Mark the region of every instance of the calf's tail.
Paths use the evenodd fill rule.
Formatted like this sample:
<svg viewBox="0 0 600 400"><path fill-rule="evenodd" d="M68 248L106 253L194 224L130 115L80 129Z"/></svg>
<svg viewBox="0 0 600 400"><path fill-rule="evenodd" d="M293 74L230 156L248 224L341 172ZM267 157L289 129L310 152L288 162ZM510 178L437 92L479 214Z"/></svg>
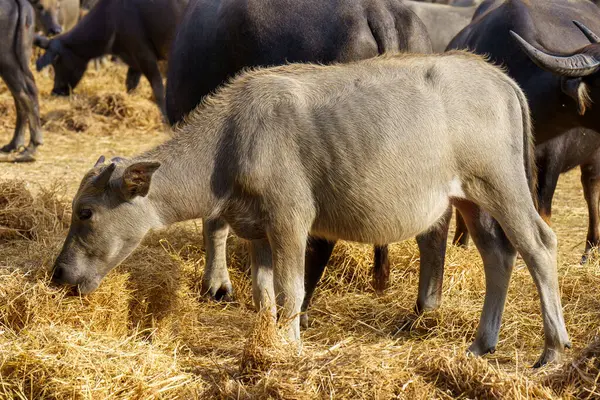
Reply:
<svg viewBox="0 0 600 400"><path fill-rule="evenodd" d="M538 182L537 177L537 167L535 157L535 146L533 132L533 127L531 118L529 105L525 94L516 82L507 76L506 76L514 90L520 104L522 116L523 132L523 149L524 165L530 191L536 209L538 209L537 190L537 186Z"/></svg>

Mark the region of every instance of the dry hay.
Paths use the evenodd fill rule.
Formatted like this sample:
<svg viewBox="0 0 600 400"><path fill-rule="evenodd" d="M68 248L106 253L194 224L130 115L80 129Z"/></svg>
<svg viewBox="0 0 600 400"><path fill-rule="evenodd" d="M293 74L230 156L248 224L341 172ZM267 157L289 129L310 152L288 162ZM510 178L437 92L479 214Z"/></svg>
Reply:
<svg viewBox="0 0 600 400"><path fill-rule="evenodd" d="M47 188L42 188L40 194L34 199L25 182L16 180L5 180L0 182L0 243L21 238L33 240L39 240L41 235L61 231L69 224L70 212L64 202L58 201L55 194L62 189L57 185Z"/></svg>
<svg viewBox="0 0 600 400"><path fill-rule="evenodd" d="M300 355L282 341L272 319L253 311L245 243L233 237L228 244L228 261L235 294L234 302L221 304L203 299L199 291L205 262L200 222L185 223L149 234L140 247L118 268L109 274L95 293L82 299L49 285L49 270L62 245L70 215L69 202L82 175L100 155L127 157L165 139L160 118L146 80L133 96L124 93L125 67L112 65L101 71L89 71L71 98L50 97L51 79L37 74L46 139L37 162L29 165L0 165L0 286L0 398L121 399L163 398L282 399L345 398L399 399L504 398L597 398L599 315L600 266L597 258L582 267L577 264L585 235L586 213L577 174L568 174L562 179L555 200L554 226L560 241L559 266L562 297L567 325L575 350L567 352L564 364L535 371L530 368L543 348L543 335L539 301L532 279L520 261L512 278L497 353L479 359L463 354L475 334L485 290L481 260L474 249L448 248L442 308L417 318L413 313L418 281L419 253L414 241L391 245L392 286L378 297L371 288L372 246L339 242L309 311L310 327L302 332L304 349ZM7 112L0 125L5 142L12 135L14 112L11 95L0 84L0 113Z"/></svg>

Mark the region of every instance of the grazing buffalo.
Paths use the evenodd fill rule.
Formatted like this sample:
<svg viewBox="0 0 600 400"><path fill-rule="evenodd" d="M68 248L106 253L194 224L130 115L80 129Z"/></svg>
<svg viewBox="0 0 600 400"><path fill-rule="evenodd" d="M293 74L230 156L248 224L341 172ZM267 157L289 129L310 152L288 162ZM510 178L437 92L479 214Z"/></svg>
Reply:
<svg viewBox="0 0 600 400"><path fill-rule="evenodd" d="M405 3L423 22L427 28L432 44L433 51L440 53L444 51L449 43L459 31L469 24L477 7L476 6L468 7L456 7L440 4L427 3L407 0Z"/></svg>
<svg viewBox="0 0 600 400"><path fill-rule="evenodd" d="M482 7L491 5L492 9L469 25L448 46L452 49L469 49L477 53L489 55L491 61L503 65L511 76L520 84L528 97L535 125L536 143L536 158L539 169L538 203L540 212L545 220L550 221L552 199L560 174L577 166L581 168L583 189L589 212L589 224L585 252L582 261L586 260L590 250L600 244L600 217L599 212L600 188L600 114L592 109L600 102L600 55L600 40L590 30L600 32L600 10L587 0L510 0L505 2L495 1L486 2ZM467 244L467 232L461 220L454 241L461 244Z"/></svg>
<svg viewBox="0 0 600 400"><path fill-rule="evenodd" d="M161 111L165 113L163 80L158 67L158 60L166 59L177 26L186 4L186 0L100 0L72 31L50 40L42 40L38 44L46 50L43 56L37 60L37 70L52 64L55 70L55 79L52 93L58 95L68 95L76 87L84 73L90 60L106 54L113 54L121 58L129 67L127 78L127 89L135 88L142 74L149 80L157 103Z"/></svg>
<svg viewBox="0 0 600 400"><path fill-rule="evenodd" d="M384 52L406 51L424 53L432 52L425 25L405 6L393 0L307 0L296 2L285 0L253 0L229 2L218 0L198 0L190 3L171 49L167 85L167 110L169 121L173 124L179 121L199 103L203 98L244 68L284 64L288 62L316 62L321 63L344 62L368 58ZM218 298L231 296L231 285L226 265L225 246L229 228L223 221L211 220L204 222L204 236L207 258L202 291ZM333 249L335 242L314 238L310 243L307 261L314 266L307 277L308 301ZM389 269L386 245L375 248L375 288L382 291L388 283Z"/></svg>
<svg viewBox="0 0 600 400"><path fill-rule="evenodd" d="M34 78L29 68L29 63L32 52L32 45L34 37L34 11L30 3L25 0L0 0L0 37L4 38L0 42L0 75L13 95L16 107L17 119L14 135L10 143L0 148L0 161L33 161L37 147L43 142L39 115L38 92ZM25 143L25 131L29 124L30 136L30 141L25 150L16 153Z"/></svg>
<svg viewBox="0 0 600 400"><path fill-rule="evenodd" d="M182 220L219 218L227 222L239 237L249 240L254 301L257 308L266 307L287 322L287 338L300 343L299 316L305 293L305 252L308 236L382 244L406 239L431 229L453 203L464 212L480 247L488 283L480 324L470 351L479 355L495 349L511 271L518 249L530 269L541 299L546 346L538 364L559 359L569 341L563 318L557 275L555 235L538 214L533 203L534 155L528 104L517 83L482 58L462 51L438 55L396 55L331 66L295 64L241 74L191 112L170 141L132 160L106 165L102 159L86 174L73 201L73 218L64 246L55 263L54 282L76 286L84 294L96 289L105 275L131 253L150 229L163 227ZM477 224L479 214L488 212L495 216L511 241L494 236Z"/></svg>

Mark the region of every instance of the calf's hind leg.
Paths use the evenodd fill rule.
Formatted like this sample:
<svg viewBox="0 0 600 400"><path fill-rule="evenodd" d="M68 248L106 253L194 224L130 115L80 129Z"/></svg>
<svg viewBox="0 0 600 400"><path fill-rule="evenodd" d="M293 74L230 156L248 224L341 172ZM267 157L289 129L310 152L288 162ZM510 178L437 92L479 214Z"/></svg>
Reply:
<svg viewBox="0 0 600 400"><path fill-rule="evenodd" d="M478 180L464 188L468 198L488 211L496 218L511 243L521 254L533 278L540 296L545 336L545 348L535 366L540 366L550 362L559 360L565 348L570 346L564 321L560 297L557 272L557 239L553 232L536 211L529 190L525 174L520 171L509 171L497 175L492 173L480 181L486 184L480 185ZM486 274L494 272L491 278L486 277L486 294L483 311L476 341L472 347L476 351L486 351L488 323L495 330L494 321L500 319L508 282L509 273L502 271L501 267L494 267L484 260ZM514 262L515 251L508 253L509 248L502 249L499 239L495 244L496 249ZM495 249L492 247L481 255L489 258L488 253ZM502 294L501 302L493 298ZM510 165L518 165L514 161Z"/></svg>
<svg viewBox="0 0 600 400"><path fill-rule="evenodd" d="M476 355L481 355L494 352L497 345L502 316L505 304L510 278L516 257L516 251L505 235L497 222L473 203L465 201L457 203L465 223L482 258L485 272L486 289L483 309L474 342L469 348L470 352Z"/></svg>

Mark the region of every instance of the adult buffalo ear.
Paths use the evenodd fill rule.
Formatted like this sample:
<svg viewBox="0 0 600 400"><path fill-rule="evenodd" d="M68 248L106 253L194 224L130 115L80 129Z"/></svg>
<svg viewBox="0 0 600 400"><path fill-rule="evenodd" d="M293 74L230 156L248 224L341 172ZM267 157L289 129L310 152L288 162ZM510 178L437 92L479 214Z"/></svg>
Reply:
<svg viewBox="0 0 600 400"><path fill-rule="evenodd" d="M124 172L120 186L120 189L125 199L130 200L138 196L145 197L149 191L152 177L154 173L161 165L159 162L152 161L135 163L127 167Z"/></svg>
<svg viewBox="0 0 600 400"><path fill-rule="evenodd" d="M592 102L589 94L589 90L588 85L584 82L582 78L570 78L561 77L561 90L575 101L578 109L579 115L585 115L586 109L591 107Z"/></svg>
<svg viewBox="0 0 600 400"><path fill-rule="evenodd" d="M50 44L50 39L44 36L37 34L36 33L33 43L34 45L43 49L48 49Z"/></svg>

